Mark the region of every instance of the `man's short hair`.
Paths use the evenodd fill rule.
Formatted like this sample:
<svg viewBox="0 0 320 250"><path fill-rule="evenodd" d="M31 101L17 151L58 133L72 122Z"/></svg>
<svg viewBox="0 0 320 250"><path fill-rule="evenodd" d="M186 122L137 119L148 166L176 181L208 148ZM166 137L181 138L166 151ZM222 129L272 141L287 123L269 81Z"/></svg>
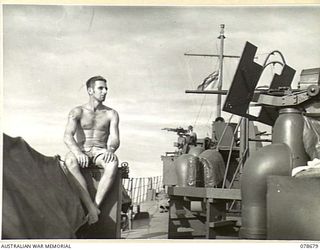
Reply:
<svg viewBox="0 0 320 250"><path fill-rule="evenodd" d="M222 117L217 117L215 120L215 122L225 122L224 118Z"/></svg>
<svg viewBox="0 0 320 250"><path fill-rule="evenodd" d="M91 87L92 88L94 88L94 85L96 81L104 81L106 84L107 80L101 76L94 76L87 80L86 85L87 89Z"/></svg>

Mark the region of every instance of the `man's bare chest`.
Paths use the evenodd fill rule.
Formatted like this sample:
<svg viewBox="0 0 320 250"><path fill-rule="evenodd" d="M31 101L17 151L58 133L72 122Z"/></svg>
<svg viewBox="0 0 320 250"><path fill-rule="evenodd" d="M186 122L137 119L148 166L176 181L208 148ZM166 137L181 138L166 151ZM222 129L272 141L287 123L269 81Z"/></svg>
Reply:
<svg viewBox="0 0 320 250"><path fill-rule="evenodd" d="M91 112L85 111L85 113L84 111L80 120L80 126L84 129L107 130L109 129L110 122L110 119L107 113L108 112Z"/></svg>

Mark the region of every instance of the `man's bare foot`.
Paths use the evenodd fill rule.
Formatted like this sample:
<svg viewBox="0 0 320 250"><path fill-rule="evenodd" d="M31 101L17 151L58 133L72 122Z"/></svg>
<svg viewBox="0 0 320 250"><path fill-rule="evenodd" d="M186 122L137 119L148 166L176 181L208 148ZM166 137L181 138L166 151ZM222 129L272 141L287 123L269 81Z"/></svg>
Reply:
<svg viewBox="0 0 320 250"><path fill-rule="evenodd" d="M88 212L87 219L88 217L88 223L89 225L93 224L97 222L99 218L98 217L100 213L100 211L96 206L92 206L92 207Z"/></svg>

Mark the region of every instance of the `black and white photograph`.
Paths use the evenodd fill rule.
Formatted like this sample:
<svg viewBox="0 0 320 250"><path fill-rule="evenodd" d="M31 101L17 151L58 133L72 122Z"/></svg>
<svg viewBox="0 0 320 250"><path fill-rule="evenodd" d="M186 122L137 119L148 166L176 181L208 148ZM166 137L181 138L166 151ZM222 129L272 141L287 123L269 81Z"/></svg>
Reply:
<svg viewBox="0 0 320 250"><path fill-rule="evenodd" d="M17 248L28 248L15 240L50 240L51 245L40 244L37 248L71 248L67 240L116 240L122 242L146 239L156 242L201 240L205 242L280 242L296 241L299 248L318 248L320 237L319 193L320 181L320 4L218 5L197 5L35 4L2 4L2 136L2 215L1 248L11 248L9 244L15 242Z"/></svg>

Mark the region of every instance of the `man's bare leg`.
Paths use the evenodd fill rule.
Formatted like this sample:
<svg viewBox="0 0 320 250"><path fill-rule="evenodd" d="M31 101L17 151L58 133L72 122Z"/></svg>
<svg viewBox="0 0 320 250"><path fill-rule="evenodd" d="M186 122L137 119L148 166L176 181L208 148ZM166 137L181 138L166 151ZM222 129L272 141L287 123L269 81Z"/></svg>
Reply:
<svg viewBox="0 0 320 250"><path fill-rule="evenodd" d="M80 167L74 155L70 152L66 155L65 163L68 169L75 178L76 184L79 190L80 197L81 199L88 211L88 224L92 224L98 221L98 215L100 214L100 210L99 210L97 205L93 202L88 191L86 182L81 172L80 171Z"/></svg>
<svg viewBox="0 0 320 250"><path fill-rule="evenodd" d="M105 195L110 189L114 181L117 171L118 165L118 161L116 158L114 161L107 163L102 159L102 156L99 156L96 161L96 165L100 166L104 168L104 172L99 182L95 198L95 202L98 206L99 207Z"/></svg>

